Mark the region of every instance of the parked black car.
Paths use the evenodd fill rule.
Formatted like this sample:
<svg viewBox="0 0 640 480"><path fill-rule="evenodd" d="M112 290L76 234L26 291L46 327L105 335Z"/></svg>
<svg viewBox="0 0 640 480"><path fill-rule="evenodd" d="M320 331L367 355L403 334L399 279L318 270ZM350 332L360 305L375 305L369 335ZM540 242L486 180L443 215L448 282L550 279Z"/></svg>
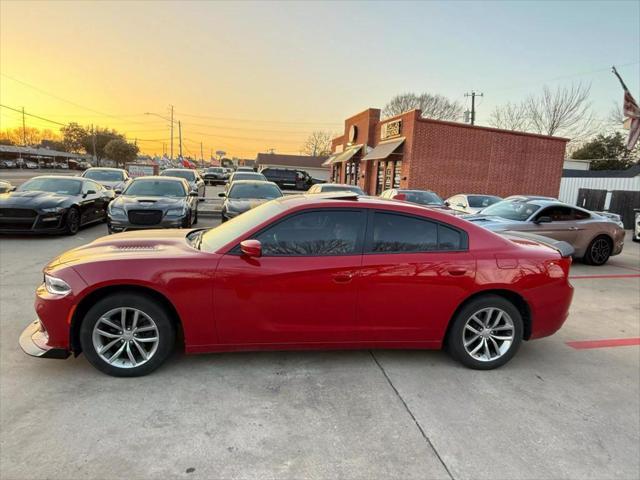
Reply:
<svg viewBox="0 0 640 480"><path fill-rule="evenodd" d="M16 191L0 194L0 233L64 233L72 235L76 234L81 226L105 220L107 216L107 207L114 197L114 193L91 180L79 177L63 176L39 176L31 179L19 186Z"/></svg>
<svg viewBox="0 0 640 480"><path fill-rule="evenodd" d="M219 196L225 197L221 214L223 222L235 217L272 199L284 196L276 184L270 182L250 180L239 180L233 182L227 193L219 193Z"/></svg>
<svg viewBox="0 0 640 480"><path fill-rule="evenodd" d="M167 228L189 228L198 221L198 196L197 191L191 190L189 183L185 180L177 177L150 176L135 178L124 191L110 205L108 211L108 233L121 232L131 230Z"/></svg>
<svg viewBox="0 0 640 480"><path fill-rule="evenodd" d="M184 168L173 168L171 169L166 169L159 174L162 176L170 176L185 179L188 183L191 191L196 191L201 200L204 200L206 189L205 182L197 170Z"/></svg>
<svg viewBox="0 0 640 480"><path fill-rule="evenodd" d="M123 191L132 180L127 171L123 169L102 167L93 167L85 170L81 175L82 177L91 179L102 185L106 188L116 191Z"/></svg>
<svg viewBox="0 0 640 480"><path fill-rule="evenodd" d="M226 170L222 167L210 167L205 169L203 176L206 185L223 185L229 177L229 175Z"/></svg>
<svg viewBox="0 0 640 480"><path fill-rule="evenodd" d="M296 190L308 190L313 184L317 183L306 171L283 168L265 167L260 171L267 179L269 181L276 183L281 189Z"/></svg>

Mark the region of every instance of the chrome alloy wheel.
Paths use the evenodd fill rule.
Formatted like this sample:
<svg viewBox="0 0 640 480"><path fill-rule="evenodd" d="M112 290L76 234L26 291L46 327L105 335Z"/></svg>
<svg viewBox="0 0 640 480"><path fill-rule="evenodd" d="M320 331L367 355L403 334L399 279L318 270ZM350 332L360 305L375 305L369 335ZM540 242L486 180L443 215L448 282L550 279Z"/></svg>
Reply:
<svg viewBox="0 0 640 480"><path fill-rule="evenodd" d="M593 262L597 265L603 264L609 257L611 248L609 243L605 238L600 238L595 241L591 247L591 255Z"/></svg>
<svg viewBox="0 0 640 480"><path fill-rule="evenodd" d="M121 368L133 368L147 363L156 353L159 343L159 333L157 325L150 316L138 309L130 307L121 307L109 311L100 317L93 328L92 337L93 346L98 356L108 364Z"/></svg>
<svg viewBox="0 0 640 480"><path fill-rule="evenodd" d="M462 334L463 345L466 351L472 358L482 362L486 362L493 361L501 357L508 352L514 341L515 329L513 321L506 311L499 308L490 307L481 309L469 317L464 326Z"/></svg>

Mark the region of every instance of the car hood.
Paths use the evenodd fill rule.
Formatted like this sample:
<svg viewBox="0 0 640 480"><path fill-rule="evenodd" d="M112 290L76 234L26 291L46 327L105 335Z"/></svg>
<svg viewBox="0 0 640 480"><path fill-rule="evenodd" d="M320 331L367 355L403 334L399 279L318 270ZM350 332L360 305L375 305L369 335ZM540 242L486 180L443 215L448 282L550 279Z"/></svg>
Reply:
<svg viewBox="0 0 640 480"><path fill-rule="evenodd" d="M243 212L249 210L269 201L269 199L230 199L228 198L225 203L228 210L237 211L241 211Z"/></svg>
<svg viewBox="0 0 640 480"><path fill-rule="evenodd" d="M122 181L95 181L98 183L103 186L113 189L115 187L120 186L124 184L124 181L120 180Z"/></svg>
<svg viewBox="0 0 640 480"><path fill-rule="evenodd" d="M64 206L73 196L47 192L33 191L27 191L23 192L17 191L0 194L0 207L31 208L46 208L51 207Z"/></svg>
<svg viewBox="0 0 640 480"><path fill-rule="evenodd" d="M186 237L190 230L180 229L159 229L157 230L145 230L128 232L110 235L99 238L90 243L63 253L48 264L45 270L50 270L61 265L74 265L90 263L99 263L103 261L121 260L125 261L129 260L147 258L154 261L163 258L174 258L201 252L191 247Z"/></svg>
<svg viewBox="0 0 640 480"><path fill-rule="evenodd" d="M488 216L477 214L472 214L470 215L462 215L463 218L475 224L493 231L513 230L517 231L519 227L526 225L527 221L521 221L511 220L495 216Z"/></svg>
<svg viewBox="0 0 640 480"><path fill-rule="evenodd" d="M112 207L124 208L126 210L159 210L157 209L165 210L171 208L178 208L184 206L187 201L183 198L162 197L148 196L120 196L111 202Z"/></svg>

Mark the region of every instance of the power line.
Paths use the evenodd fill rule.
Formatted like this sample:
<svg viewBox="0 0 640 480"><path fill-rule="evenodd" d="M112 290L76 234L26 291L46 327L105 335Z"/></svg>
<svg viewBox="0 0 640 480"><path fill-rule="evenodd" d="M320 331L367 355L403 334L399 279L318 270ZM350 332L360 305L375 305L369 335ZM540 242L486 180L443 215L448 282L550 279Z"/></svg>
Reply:
<svg viewBox="0 0 640 480"><path fill-rule="evenodd" d="M59 125L64 126L66 126L66 124L49 119L36 115L24 112L24 108L22 109L17 109L10 107L6 105L0 104L0 107L8 109L16 112L22 114L20 115L25 115L42 120Z"/></svg>

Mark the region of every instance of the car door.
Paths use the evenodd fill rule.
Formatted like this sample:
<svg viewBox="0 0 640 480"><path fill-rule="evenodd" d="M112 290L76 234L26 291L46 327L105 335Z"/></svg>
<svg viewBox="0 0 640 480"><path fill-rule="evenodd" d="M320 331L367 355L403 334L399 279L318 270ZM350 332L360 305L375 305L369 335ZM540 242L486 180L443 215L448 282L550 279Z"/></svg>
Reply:
<svg viewBox="0 0 640 480"><path fill-rule="evenodd" d="M474 285L476 260L468 250L468 237L466 232L450 225L427 218L386 211L375 211L370 214L358 292L358 317L361 328L361 340L368 342L394 342L407 343L431 341L438 342L442 337L449 321L458 305L467 297Z"/></svg>
<svg viewBox="0 0 640 480"><path fill-rule="evenodd" d="M251 237L262 243L262 256L258 258L242 255L238 246L222 257L217 268L214 285L214 309L219 338L224 344L332 344L357 340L356 301L366 217L364 211L357 209L315 209L291 214Z"/></svg>
<svg viewBox="0 0 640 480"><path fill-rule="evenodd" d="M98 193L100 187L93 181L86 180L82 184L81 194L79 202L80 204L80 223L85 224L93 221L97 219L97 204L100 197ZM93 192L95 193L88 193Z"/></svg>
<svg viewBox="0 0 640 480"><path fill-rule="evenodd" d="M573 209L569 206L557 205L553 205L542 209L534 215L531 221L527 222L526 230L530 232L573 244L577 236L578 230ZM536 223L542 217L549 217L552 222L546 222Z"/></svg>

